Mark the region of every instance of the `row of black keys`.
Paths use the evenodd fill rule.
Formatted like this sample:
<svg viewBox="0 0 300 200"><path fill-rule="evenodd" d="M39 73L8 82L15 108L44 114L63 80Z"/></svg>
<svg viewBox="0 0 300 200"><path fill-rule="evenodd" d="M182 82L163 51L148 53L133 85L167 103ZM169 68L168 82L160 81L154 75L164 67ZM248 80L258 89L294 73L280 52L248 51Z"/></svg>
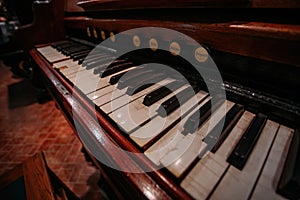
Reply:
<svg viewBox="0 0 300 200"><path fill-rule="evenodd" d="M133 95L149 87L155 83L161 81L167 77L163 70L148 69L145 67L138 67L133 70L128 72L124 72L113 76L110 79L110 84L114 84L118 83L117 88L119 89L128 88L126 92L129 95ZM87 69L94 69L94 74L100 74L101 77L105 77L109 75L112 75L125 69L135 66L133 63L126 60L116 60L112 61L114 57L103 53L99 53L91 58L87 58L81 66ZM180 106L180 103L186 102L196 92L200 91L199 85L193 85L192 88L188 88L173 96L169 99L162 103L157 112L164 117L171 113ZM184 81L175 81L161 87L146 95L144 99L143 104L147 106L150 106L161 99L178 89L184 85ZM79 54L78 50L85 49L80 44L67 41L53 44L51 45L56 48L56 49L67 56L71 56L71 58L73 54ZM149 82L151 84L143 84ZM85 56L88 53L84 53ZM126 76L123 75L126 73Z"/></svg>

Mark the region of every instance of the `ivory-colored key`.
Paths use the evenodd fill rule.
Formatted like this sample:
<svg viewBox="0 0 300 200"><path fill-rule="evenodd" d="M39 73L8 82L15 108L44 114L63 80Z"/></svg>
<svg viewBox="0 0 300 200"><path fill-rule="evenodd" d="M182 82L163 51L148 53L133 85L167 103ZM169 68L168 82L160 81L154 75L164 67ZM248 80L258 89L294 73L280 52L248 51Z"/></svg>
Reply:
<svg viewBox="0 0 300 200"><path fill-rule="evenodd" d="M69 59L70 58L62 54L52 47L51 46L47 46L45 47L37 48L37 49L49 62L54 63L52 62L57 62L63 60Z"/></svg>
<svg viewBox="0 0 300 200"><path fill-rule="evenodd" d="M93 92L87 95L88 98L93 101L94 100L108 93L109 93L115 89L116 89L116 86L114 85L109 85L107 86L106 84L106 87L100 88L100 89Z"/></svg>
<svg viewBox="0 0 300 200"><path fill-rule="evenodd" d="M114 90L112 90L112 91L105 94L106 95L101 96L93 101L97 106L101 106L113 100L114 99L118 98L124 95L127 89L128 88L121 89L123 90L116 89L116 86L114 86ZM113 91L118 91L116 92Z"/></svg>
<svg viewBox="0 0 300 200"><path fill-rule="evenodd" d="M186 138L178 143L178 146L184 146L184 149L176 148L172 151L163 156L160 162L162 165L166 166L169 171L177 177L180 177L182 174L197 157L201 153L206 154L202 152L205 148L207 144L201 141L218 123L234 105L234 103L227 100L225 104L227 109L224 111L221 106L217 111L213 113L211 118L210 118L201 126L199 130L194 133L187 134ZM171 154L177 155L173 159Z"/></svg>
<svg viewBox="0 0 300 200"><path fill-rule="evenodd" d="M67 60L66 60L59 62L53 64L53 67L59 69L59 70L71 68L76 67L80 66L79 65L71 59Z"/></svg>
<svg viewBox="0 0 300 200"><path fill-rule="evenodd" d="M262 167L267 156L268 152L271 147L274 138L279 127L279 124L269 120L266 123L264 128L254 148L251 153L251 154L242 170L240 170L233 166L230 166L228 170L215 190L212 195L210 199L247 199L251 193L255 183L258 178L259 173Z"/></svg>
<svg viewBox="0 0 300 200"><path fill-rule="evenodd" d="M85 70L85 68L81 67L83 66L78 65L71 68L68 68L60 70L60 71L64 76L68 78L71 77L75 76L75 75L81 71Z"/></svg>
<svg viewBox="0 0 300 200"><path fill-rule="evenodd" d="M159 165L162 158L167 154L175 149L179 142L184 140L184 138L188 136L181 133L183 131L183 127L185 123L191 114L192 115L195 111L199 110L200 106L198 106L190 112L187 116L182 119L180 123L173 127L170 131L154 144L146 151L145 150L145 154L154 164ZM202 125L208 127L209 121L213 121L217 117L216 112L215 112L210 119L212 119L207 121ZM226 101L217 111L223 108L225 110ZM195 138L196 134L189 134ZM187 146L186 145L186 149L182 149L185 150L189 147Z"/></svg>
<svg viewBox="0 0 300 200"><path fill-rule="evenodd" d="M287 127L281 125L271 149L270 153L268 157L262 172L256 185L251 199L270 199L274 200L278 199L286 199L275 192L280 178L289 149L290 144L293 136L293 130Z"/></svg>
<svg viewBox="0 0 300 200"><path fill-rule="evenodd" d="M211 99L209 98L211 97L205 98L209 95L205 92L201 91L195 95L197 99L192 98L190 99L166 117L164 118L157 114L156 116L152 118L150 122L144 125L132 133L130 136L133 141L141 147L143 147L155 137L167 128L176 121L177 121L194 107L199 102L204 101L200 104L204 104Z"/></svg>
<svg viewBox="0 0 300 200"><path fill-rule="evenodd" d="M226 159L230 154L239 140L250 124L254 117L254 114L247 111L245 111L239 120L226 139L220 147L215 154L208 152L195 166L183 180L181 183L181 187L185 189L193 198L198 199L207 199L210 193L221 178L224 172L225 172L229 165L226 161Z"/></svg>

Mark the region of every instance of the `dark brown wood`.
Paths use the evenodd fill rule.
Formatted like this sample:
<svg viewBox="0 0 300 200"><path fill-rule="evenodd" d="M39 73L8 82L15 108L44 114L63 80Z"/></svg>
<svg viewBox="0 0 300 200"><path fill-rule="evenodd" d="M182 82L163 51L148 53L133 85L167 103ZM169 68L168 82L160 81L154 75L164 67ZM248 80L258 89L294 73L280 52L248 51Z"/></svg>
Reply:
<svg viewBox="0 0 300 200"><path fill-rule="evenodd" d="M145 27L163 27L179 31L186 34L200 43L207 45L214 49L225 52L256 58L297 66L300 66L300 25L278 24L258 22L241 22L237 21L226 23L191 23L181 22L161 21L139 20L125 20L93 19L82 17L70 17L65 19L66 28L73 28L84 29L87 27L97 28L98 30L115 31L120 32L134 28ZM171 41L173 38L169 35L161 37L163 39ZM145 37L149 36L152 33L145 33Z"/></svg>
<svg viewBox="0 0 300 200"><path fill-rule="evenodd" d="M43 156L40 152L32 157L31 157L27 160L26 161L23 166L24 176L24 180L25 182L27 199L51 199L55 200L55 195L53 192L52 186L49 177Z"/></svg>
<svg viewBox="0 0 300 200"><path fill-rule="evenodd" d="M79 0L78 5L88 11L112 10L129 9L159 8L193 8L206 7L210 8L215 7L231 7L246 8L244 7L253 8L300 8L300 2L297 0L255 0L251 1L247 0L186 0L188 1L183 0L179 0L175 1L167 0L158 1L146 0L142 1L136 0Z"/></svg>
<svg viewBox="0 0 300 200"><path fill-rule="evenodd" d="M141 0L82 0L78 2L78 5L89 11L109 10L118 9L137 9L142 8L140 9L149 8L185 8L208 7L233 7L240 6L240 7L249 5L249 0L178 0L174 1L170 0L163 0L159 1L147 0L139 1Z"/></svg>
<svg viewBox="0 0 300 200"><path fill-rule="evenodd" d="M298 0L253 0L252 3L252 7L265 8L300 8L300 1Z"/></svg>
<svg viewBox="0 0 300 200"><path fill-rule="evenodd" d="M64 11L67 12L83 12L84 10L83 8L78 6L77 4L78 0L64 0Z"/></svg>
<svg viewBox="0 0 300 200"><path fill-rule="evenodd" d="M22 26L14 33L13 40L15 46L20 49L27 50L31 49L35 44L47 43L63 39L65 37L64 28L64 20L63 22L64 14L64 1L58 0L53 0L49 3L37 3L40 1L36 1L33 5L34 17L33 23Z"/></svg>
<svg viewBox="0 0 300 200"><path fill-rule="evenodd" d="M121 194L128 194L141 198L158 199L156 198L165 199L173 198L188 199L192 198L187 193L160 170L156 170L155 166L143 155L141 156L131 157L127 154L113 147L116 145L125 150L132 152L140 152L134 145L129 142L120 131L109 122L105 116L103 116L98 112L96 112L96 119L90 114L95 112L94 107L86 102L86 100L56 71L49 64L37 51L33 49L29 53L39 66L45 76L48 86L53 88L51 90L57 98L58 104L64 109L64 113L77 132L77 133L81 132L90 139L86 141L82 138L83 145L88 142L95 148L100 150L102 158L109 162L112 166L116 166L122 171L119 172L106 166L102 167L114 184L118 190L124 190ZM61 84L70 92L66 94L62 94L58 88L57 84ZM153 172L145 173L127 173L126 171L142 171L145 169ZM77 127L74 127L74 119L77 123ZM95 135L102 140L96 139Z"/></svg>
<svg viewBox="0 0 300 200"><path fill-rule="evenodd" d="M4 188L15 181L20 177L24 176L24 183L26 191L26 198L29 200L41 199L50 200L55 200L55 194L52 187L50 178L49 177L46 164L42 152L37 152L34 156L29 158L23 163L22 163L10 171L6 173L0 177L0 190Z"/></svg>

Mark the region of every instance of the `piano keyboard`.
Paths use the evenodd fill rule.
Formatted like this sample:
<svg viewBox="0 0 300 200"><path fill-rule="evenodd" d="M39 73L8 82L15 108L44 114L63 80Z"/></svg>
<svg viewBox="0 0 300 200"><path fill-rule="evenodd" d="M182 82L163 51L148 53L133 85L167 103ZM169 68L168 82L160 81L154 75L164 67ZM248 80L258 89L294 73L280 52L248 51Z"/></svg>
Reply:
<svg viewBox="0 0 300 200"><path fill-rule="evenodd" d="M76 42L64 41L37 49L54 68L58 69L63 76L72 83L109 117L116 123L119 127L144 153L146 157L159 167L164 167L190 196L196 199L260 199L264 198L273 199L283 199L287 198L300 199L299 178L295 169L299 165L300 159L299 133L293 129L277 123L269 119L263 113L252 113L240 105L230 101L219 101L215 108L211 110L211 97L202 87L195 87L173 77L168 77L164 74L154 73L146 67L137 65L129 59L115 60L114 56L106 52L99 52L99 54L87 57L92 48ZM156 84L151 84L135 89L134 83L146 81L154 80ZM221 136L216 135L221 128Z"/></svg>

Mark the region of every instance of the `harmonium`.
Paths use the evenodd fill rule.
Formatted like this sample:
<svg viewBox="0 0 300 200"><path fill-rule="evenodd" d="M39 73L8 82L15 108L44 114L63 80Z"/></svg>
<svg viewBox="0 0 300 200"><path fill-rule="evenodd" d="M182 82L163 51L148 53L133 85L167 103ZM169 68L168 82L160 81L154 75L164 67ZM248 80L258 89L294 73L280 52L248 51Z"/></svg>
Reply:
<svg viewBox="0 0 300 200"><path fill-rule="evenodd" d="M145 1L131 0L81 0L72 4L81 11L67 10L70 1L51 0L35 7L51 6L53 13L47 17L48 22L39 21L43 28L35 30L34 35L43 35L43 41L31 48L29 52L37 72L47 87L66 118L72 126L90 156L120 199L300 199L300 193L300 43L300 27L298 15L300 2L296 0L179 0Z"/></svg>

